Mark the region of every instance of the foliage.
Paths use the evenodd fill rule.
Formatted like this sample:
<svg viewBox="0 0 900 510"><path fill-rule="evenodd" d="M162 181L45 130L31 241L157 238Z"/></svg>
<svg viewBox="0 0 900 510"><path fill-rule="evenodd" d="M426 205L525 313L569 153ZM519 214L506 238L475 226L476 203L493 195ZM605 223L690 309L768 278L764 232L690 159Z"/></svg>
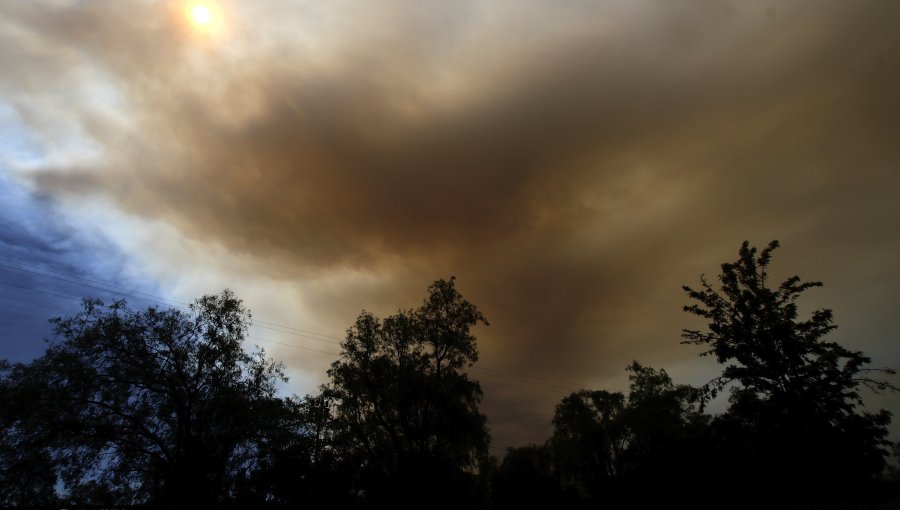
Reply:
<svg viewBox="0 0 900 510"><path fill-rule="evenodd" d="M506 509L567 507L577 502L577 495L564 489L556 473L551 449L546 445L530 445L508 449L494 477L492 498L496 509Z"/></svg>
<svg viewBox="0 0 900 510"><path fill-rule="evenodd" d="M550 442L561 478L577 488L578 492L587 495L592 495L598 485L621 474L623 470L623 454L629 442L630 432L625 422L626 398L622 393L599 390L582 390L565 397L557 406L553 420L554 432Z"/></svg>
<svg viewBox="0 0 900 510"><path fill-rule="evenodd" d="M698 392L690 386L674 384L665 370L656 370L634 362L628 367L630 384L629 394L599 390L582 390L565 397L557 406L553 420L554 432L548 444L553 454L554 468L563 486L583 499L609 501L623 496L627 488L639 481L656 486L655 496L661 496L674 489L672 480L680 480L696 425L704 423L706 418L699 414L693 403Z"/></svg>
<svg viewBox="0 0 900 510"><path fill-rule="evenodd" d="M234 489L235 483L258 464L258 446L267 431L278 426L285 414L284 402L275 396L275 382L284 379L279 365L266 359L262 351L250 355L241 348L251 317L229 290L217 296L206 296L196 301L188 311L150 309L132 312L121 300L105 307L100 301L85 301L83 311L73 317L53 320L57 337L43 356L28 364L11 365L3 376L4 447L32 455L35 461L53 466L37 486L43 489L58 482L70 504L123 504L150 503L163 506L190 505L212 507L223 504ZM31 502L23 497L24 501L6 500L5 504Z"/></svg>
<svg viewBox="0 0 900 510"><path fill-rule="evenodd" d="M883 470L889 412L883 410L876 413L860 412L863 405L861 388L866 387L876 391L896 388L887 382L872 378L872 372L894 374L892 370L867 368L870 358L822 338L836 328L831 309L815 310L807 320L799 320L796 300L804 291L821 286L821 282L802 282L798 276L792 276L774 288L768 285L768 271L773 251L780 245L775 240L759 253L745 241L741 246L738 261L723 264L718 290L701 277L701 289L683 288L695 302L683 309L707 320L707 330L684 330L684 343L708 347L701 355L712 355L724 366L723 373L705 386L707 398L732 385L731 407L718 425L728 432L727 448L733 456L755 460L749 475L773 487L787 484L794 488L818 486L833 480L837 486L849 488L872 478Z"/></svg>
<svg viewBox="0 0 900 510"><path fill-rule="evenodd" d="M259 444L259 465L243 480L238 489L236 500L241 507L259 507L264 505L319 504L328 504L346 507L352 502L349 493L350 488L346 480L352 477L353 467L342 461L342 450L337 438L331 400L321 395L308 396L301 398L295 396L284 400L287 412L278 427L267 432L265 440Z"/></svg>
<svg viewBox="0 0 900 510"><path fill-rule="evenodd" d="M356 491L364 501L374 503L422 501L423 497L440 507L471 500L478 468L485 458L489 439L485 426L485 418L478 409L482 394L479 384L470 380L462 370L477 361L475 338L469 330L479 323L488 324L481 313L457 292L453 278L434 282L428 289L428 296L420 307L414 310L403 310L382 320L364 311L348 331L341 355L328 372L331 379L323 394L334 402L336 422L348 460L357 466Z"/></svg>
<svg viewBox="0 0 900 510"><path fill-rule="evenodd" d="M18 422L17 409L34 398L34 394L20 394L10 377L13 366L5 360L0 360L0 430L4 431L0 439L0 505L5 506L28 502L34 505L54 505L59 501L54 492L55 472L48 454L34 445L22 430L22 425Z"/></svg>
<svg viewBox="0 0 900 510"><path fill-rule="evenodd" d="M683 288L694 302L684 309L708 321L706 330L684 330L684 343L702 346L724 366L721 374L701 388L675 384L666 372L632 362L627 393L585 389L564 397L555 408L552 437L544 444L509 449L501 463L487 455L489 441L480 385L465 373L479 358L473 328L488 321L457 291L454 279L433 282L422 305L380 319L364 310L348 330L340 357L328 370L329 381L317 396L279 398L275 384L286 379L279 364L242 348L252 317L229 291L199 299L188 311L150 309L134 312L122 302L85 301L82 313L53 321L57 337L43 356L27 364L0 363L0 505L201 507L398 506L519 508L533 506L632 508L688 503L695 507L715 507L726 497L732 506L761 507L789 493L795 500L778 499L779 504L795 505L891 489L874 483L885 464L889 413L864 410L862 389L897 390L875 376L868 357L823 338L835 328L830 310L817 310L801 321L797 301L802 292L821 285L794 276L771 289L767 272L777 241L759 253L744 242L736 262L723 264L717 289L701 277L701 289ZM727 388L732 392L728 411L713 418L703 413L705 403Z"/></svg>

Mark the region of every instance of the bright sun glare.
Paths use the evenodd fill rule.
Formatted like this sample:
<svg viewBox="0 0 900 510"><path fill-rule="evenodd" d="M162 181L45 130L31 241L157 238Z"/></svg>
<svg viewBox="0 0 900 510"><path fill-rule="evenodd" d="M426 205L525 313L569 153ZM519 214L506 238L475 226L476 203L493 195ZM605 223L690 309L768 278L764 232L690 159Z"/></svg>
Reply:
<svg viewBox="0 0 900 510"><path fill-rule="evenodd" d="M190 12L190 16L193 22L199 25L205 26L210 24L212 20L212 14L210 10L207 6L200 4L196 4L191 8Z"/></svg>

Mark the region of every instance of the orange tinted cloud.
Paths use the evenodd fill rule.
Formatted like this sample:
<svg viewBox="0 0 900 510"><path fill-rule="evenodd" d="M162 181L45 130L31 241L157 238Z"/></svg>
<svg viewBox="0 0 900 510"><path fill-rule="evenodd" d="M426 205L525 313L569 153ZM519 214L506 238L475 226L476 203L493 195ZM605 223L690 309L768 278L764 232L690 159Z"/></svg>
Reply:
<svg viewBox="0 0 900 510"><path fill-rule="evenodd" d="M899 7L889 2L802 1L784 5L704 0L681 2L424 2L410 8L390 1L366 5L272 2L275 12L223 2L223 13L233 8L228 36L214 43L199 43L174 19L165 2L124 3L109 0L73 4L31 2L4 6L0 57L6 69L0 90L48 140L75 132L99 147L93 157L30 170L27 175L41 190L60 197L105 197L130 214L171 224L187 237L249 256L266 277L303 283L348 271L379 276L377 286L330 288L311 306L341 329L352 320L363 297L388 310L415 305L428 281L455 273L465 294L483 309L493 325L480 334L484 364L522 373L600 384L621 384L625 364L636 358L691 378L709 368L677 336L691 319L682 314L680 285L732 258L742 240L782 239L784 268L841 287L820 295L847 331L867 332L858 347L898 362L900 354L880 343L881 326L866 331L862 323L889 324L890 314L863 306L872 292L897 305L900 299L894 273L883 253L897 254L900 114L900 35L895 27ZM485 374L490 420L510 438L533 434L515 423L547 422L559 395L497 385ZM846 263L873 254L876 265Z"/></svg>

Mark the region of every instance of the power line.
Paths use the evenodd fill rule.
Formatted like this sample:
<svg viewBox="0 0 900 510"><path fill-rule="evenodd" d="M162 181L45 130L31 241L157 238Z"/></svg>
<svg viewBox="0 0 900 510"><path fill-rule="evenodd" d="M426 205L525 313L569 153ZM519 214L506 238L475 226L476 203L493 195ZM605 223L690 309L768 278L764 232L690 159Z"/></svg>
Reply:
<svg viewBox="0 0 900 510"><path fill-rule="evenodd" d="M500 374L514 375L518 377L540 381L545 381L553 383L557 383L560 385L568 387L576 387L580 389L586 388L591 385L576 382L552 379L551 378L531 376L523 374L514 373L487 367L480 367L480 370L483 370Z"/></svg>
<svg viewBox="0 0 900 510"><path fill-rule="evenodd" d="M557 395L560 389L569 389L551 385L544 384L536 382L524 381L525 384L539 385L547 387L526 386L493 380L487 380L486 382L492 385L498 385L522 389L543 391ZM248 338L259 341L276 344L288 347L307 350L336 356L340 356L340 353L322 350L292 343L282 342L258 337L248 334ZM487 377L505 377L496 374L486 373ZM479 370L478 367L470 367L470 370Z"/></svg>
<svg viewBox="0 0 900 510"><path fill-rule="evenodd" d="M521 380L517 381L511 376L505 376L488 372L484 372L480 367L471 367L468 369L483 372L483 376L492 377L503 377L510 378L522 384L515 384L489 379L481 379L481 381L489 385L497 385L533 391L541 391L558 395L561 389L571 390L558 385L526 380ZM340 353L318 349L299 344L283 342L259 337L247 334L247 338L263 342L277 344L282 346L327 354L334 356L340 356ZM42 293L74 301L81 301L81 299L52 292L41 289L25 287L5 282L0 282L0 284L17 289Z"/></svg>
<svg viewBox="0 0 900 510"><path fill-rule="evenodd" d="M340 354L328 351L321 350L300 345L293 344L276 341L274 340L261 338L249 335L247 337L254 340L265 342L272 343L294 348L303 349L336 356L340 356Z"/></svg>
<svg viewBox="0 0 900 510"><path fill-rule="evenodd" d="M159 305L172 306L173 302L177 308L186 309L191 305L183 302L154 295L112 284L97 281L42 267L24 263L0 256L0 260L5 260L25 267L17 267L6 264L0 263L0 267L16 270L43 277L89 288L133 298ZM262 320L257 319L252 322L254 326L261 328L311 339L324 341L323 339L302 334L307 333L330 339L340 340L340 338L320 333L313 332ZM91 285L52 275L23 268L26 267L60 275L65 277L90 283L96 285ZM266 324L282 328L286 331L264 326L256 323Z"/></svg>
<svg viewBox="0 0 900 510"><path fill-rule="evenodd" d="M0 263L0 267L16 270L51 279L60 281L74 285L77 285L107 292L121 295L157 304L163 304L147 298L142 297L131 291L126 292L113 290L90 284L77 282L64 278L26 269L22 267L16 267ZM107 284L99 284L103 286Z"/></svg>
<svg viewBox="0 0 900 510"><path fill-rule="evenodd" d="M0 256L0 260L11 262L25 267L14 267L0 262L0 267L16 270L72 284L130 297L160 305L171 306L173 302L178 308L187 309L190 304L154 295L112 284L97 281L42 267L24 263ZM259 319L254 319L253 325L261 328L311 339L324 341L321 337L336 340L341 340L341 338L321 333L314 332ZM96 285L90 285L72 281L67 279L23 268L26 267L43 271L90 283ZM284 329L283 330L275 329L261 325L262 323ZM307 333L318 337L309 336L302 333Z"/></svg>
<svg viewBox="0 0 900 510"><path fill-rule="evenodd" d="M300 345L289 343L248 335L248 338L257 341L276 344L288 347L312 351L335 356L340 356L340 353L331 352ZM20 290L42 293L69 300L78 301L82 301L82 299L71 296L64 295L37 288L21 286L7 282L0 281L0 285L2 285ZM509 446L501 446L489 445L488 448L494 450L507 453L512 449L517 447ZM491 381L491 384L498 384L506 386L532 390L536 389L540 390L540 388L532 388L495 381ZM476 366L471 369L479 370Z"/></svg>
<svg viewBox="0 0 900 510"><path fill-rule="evenodd" d="M6 257L0 256L0 260L12 263L17 265L50 273L85 282L121 290L120 294L125 293L139 299L145 299L133 295L138 294L157 300L170 302L187 308L189 304L139 291L114 284L90 279L51 269L22 262ZM9 266L5 264L0 264L0 266L23 271L43 276L52 277L52 276L25 270L17 267ZM100 289L109 292L114 292L107 289ZM54 278L63 281L69 281L58 278Z"/></svg>
<svg viewBox="0 0 900 510"><path fill-rule="evenodd" d="M559 389L568 389L563 384L567 382L512 373L488 367L470 367L470 370L480 372L489 377L510 379L530 386L488 379L482 382L491 385L498 385L532 391L542 391L558 395ZM175 303L181 308L188 307L187 303L152 295L115 285L76 276L16 261L0 256L0 260L10 261L30 268L50 272L88 283L121 289L126 292L121 292L71 281L32 271L25 272L72 284L132 297L159 305ZM304 338L338 344L332 340L341 340L337 337L256 319L254 326L280 333L289 334ZM252 340L339 357L340 353L333 352L297 344L279 341L252 335L246 335ZM82 299L33 287L27 287L7 282L0 281L0 285L20 290L41 293L64 299L75 301L82 301ZM490 445L490 449L503 452L507 452L514 447ZM139 295L147 296L167 303L161 303L144 298ZM22 269L0 264L0 266L12 269ZM267 324L275 327L266 327L255 323ZM314 337L303 333L317 335L322 338Z"/></svg>
<svg viewBox="0 0 900 510"><path fill-rule="evenodd" d="M248 338L263 342L272 343L288 347L312 351L336 356L340 356L340 353L331 352L300 345L272 340L258 337L252 335L248 335ZM492 380L484 381L492 385L498 385L521 389L543 391L554 394L558 394L558 388L555 390L532 386L525 386ZM492 374L486 374L489 376L495 376ZM529 383L532 384L541 384L539 383ZM474 369L476 367L470 367Z"/></svg>
<svg viewBox="0 0 900 510"><path fill-rule="evenodd" d="M532 387L513 384L508 383L494 380L486 380L488 381L482 379L478 382L484 382L486 386L492 386L497 385L531 391L538 391L554 395L560 395L558 390L549 389L541 387Z"/></svg>
<svg viewBox="0 0 900 510"><path fill-rule="evenodd" d="M529 379L536 379L525 375L517 376L495 373L492 370L481 367L474 366L469 368L471 370L478 371L488 376L516 380L528 384L540 384L549 387L553 387L570 391L582 389L581 387L552 383L548 383L537 380L533 381Z"/></svg>
<svg viewBox="0 0 900 510"><path fill-rule="evenodd" d="M38 289L25 287L5 282L0 281L0 285L2 285L18 289L30 291L35 292L39 292L51 295L65 299L77 301L81 302L82 299L55 293Z"/></svg>
<svg viewBox="0 0 900 510"><path fill-rule="evenodd" d="M278 327L298 332L310 334L341 341L345 340L343 338L325 334L301 329L293 327L270 322L262 320L257 319L253 321L256 323L260 323ZM302 334L297 336L303 336Z"/></svg>
<svg viewBox="0 0 900 510"><path fill-rule="evenodd" d="M158 296L113 284L99 281L35 265L29 264L6 257L0 256L0 260L23 266L22 268L0 263L0 267L16 270L66 283L130 297L158 305L169 306L178 305L177 308L186 309L189 305L183 302ZM529 375L483 366L471 367L471 369L489 376L515 380L520 383L538 385L550 388L571 390L585 388L590 385ZM254 327L308 339L340 345L342 338L259 319L255 319L252 323ZM258 340L336 355L338 354L306 347L263 339ZM3 282L4 285L25 290L35 290L67 299L75 298L36 289L30 289ZM494 384L530 389L531 388L493 381ZM30 269L36 269L43 272L34 271Z"/></svg>
<svg viewBox="0 0 900 510"><path fill-rule="evenodd" d="M253 321L253 326L256 327L280 333L288 334L300 337L329 343L339 345L342 343L324 338L315 337L306 335L292 331L287 331L273 328L256 324L256 322L263 322L261 321Z"/></svg>

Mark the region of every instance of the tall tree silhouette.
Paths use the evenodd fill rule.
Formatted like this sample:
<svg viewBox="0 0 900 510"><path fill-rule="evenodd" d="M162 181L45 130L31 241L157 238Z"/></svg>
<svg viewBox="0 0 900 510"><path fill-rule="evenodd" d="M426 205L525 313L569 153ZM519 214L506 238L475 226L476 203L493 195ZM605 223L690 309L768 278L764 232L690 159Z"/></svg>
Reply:
<svg viewBox="0 0 900 510"><path fill-rule="evenodd" d="M462 297L451 280L437 280L428 287L428 296L420 307L414 310L403 310L382 320L364 311L348 331L341 355L328 372L332 380L323 393L334 402L336 422L342 436L347 458L357 467L356 491L367 504L412 503L441 507L473 503L476 471L485 458L489 439L484 418L478 408L482 395L479 383L469 380L463 369L477 361L476 343L470 328L487 322L477 308Z"/></svg>
<svg viewBox="0 0 900 510"><path fill-rule="evenodd" d="M71 503L104 504L148 503L163 507L215 507L225 503L239 480L258 463L258 445L267 431L279 427L286 415L285 402L275 397L275 383L283 378L280 366L267 359L261 351L252 356L241 349L251 316L229 290L217 296L206 296L196 301L187 313L176 309L132 311L121 301L105 307L100 301L85 301L81 314L54 320L57 339L42 356L29 364L7 365L3 378L3 448L36 456L30 465L41 463L51 467L53 486L58 476L66 497ZM11 491L8 504L32 503ZM19 473L6 473L4 483L17 484ZM36 480L46 489L45 479Z"/></svg>
<svg viewBox="0 0 900 510"><path fill-rule="evenodd" d="M831 309L818 309L806 320L799 319L796 301L804 291L820 286L821 282L803 282L795 275L774 287L770 287L767 271L778 242L774 241L759 253L745 241L740 249L738 261L721 265L720 284L716 289L702 277L700 289L683 288L695 303L684 307L686 311L708 320L707 330L683 330L684 343L704 346L708 349L700 356L713 356L724 366L723 373L705 386L709 398L725 388L731 387L731 404L728 412L717 424L731 458L740 459L743 482L758 485L761 490L787 490L804 495L857 491L883 470L889 414L885 409L875 413L863 411L862 387L877 391L897 388L885 381L873 378L873 372L893 374L892 370L868 368L870 358L823 338L835 328Z"/></svg>

